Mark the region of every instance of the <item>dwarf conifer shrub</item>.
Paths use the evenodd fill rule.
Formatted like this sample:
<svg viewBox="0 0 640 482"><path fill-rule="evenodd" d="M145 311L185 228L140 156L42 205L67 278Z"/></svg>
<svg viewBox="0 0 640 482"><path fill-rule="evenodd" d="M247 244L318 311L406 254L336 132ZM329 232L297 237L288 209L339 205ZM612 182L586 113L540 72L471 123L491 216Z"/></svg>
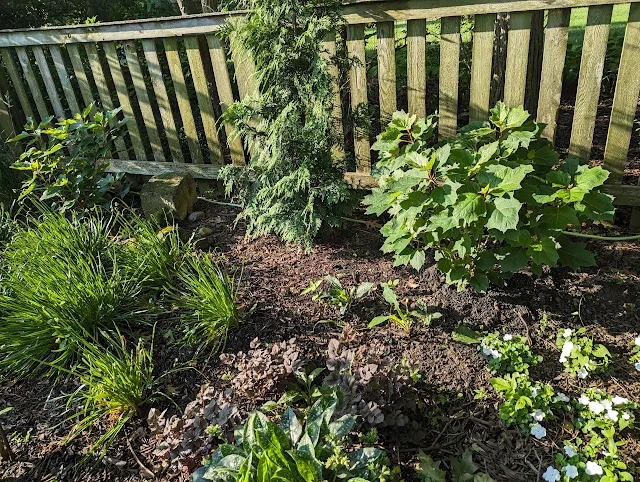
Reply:
<svg viewBox="0 0 640 482"><path fill-rule="evenodd" d="M590 167L574 157L561 161L548 140L541 137L544 125L534 122L523 108L509 108L499 102L491 111L489 121L469 124L454 138L434 145L432 139L435 126L435 118L418 119L403 112L396 113L392 121L373 146L379 153L376 176L380 186L364 199L370 214L390 213L391 218L381 230L386 239L381 250L394 254L396 265L410 264L418 270L424 265L427 251L434 250L439 270L446 274L447 283L457 284L460 289L468 284L478 291L485 291L490 281L497 284L527 266L537 275L541 275L543 266L563 265L575 269L595 265L595 259L584 243L572 241L565 231L579 229L586 222L612 219L614 212L612 197L597 190L610 174L600 167Z"/></svg>
<svg viewBox="0 0 640 482"><path fill-rule="evenodd" d="M286 242L302 244L307 250L322 225L337 226L351 205L352 195L343 179L343 172L333 159L332 148L337 143L332 115L332 79L327 70L328 60L321 55L323 38L341 22L338 12L339 1L253 0L246 21L235 26L230 48L249 51L256 64L260 95L231 105L224 118L248 141L253 156L247 167L237 168L229 166L222 169L220 175L225 182L227 193L234 193L245 208L238 218L247 221L247 236L255 237L271 233L278 235Z"/></svg>

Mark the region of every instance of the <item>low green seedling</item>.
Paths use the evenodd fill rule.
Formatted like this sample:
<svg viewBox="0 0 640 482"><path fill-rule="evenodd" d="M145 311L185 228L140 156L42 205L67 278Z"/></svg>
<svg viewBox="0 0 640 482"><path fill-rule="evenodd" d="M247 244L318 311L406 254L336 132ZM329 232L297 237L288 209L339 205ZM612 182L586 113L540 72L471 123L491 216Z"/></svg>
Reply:
<svg viewBox="0 0 640 482"><path fill-rule="evenodd" d="M559 360L565 367L565 371L579 378L583 379L587 378L590 374L601 373L607 370L611 359L611 355L607 348L601 344L594 344L593 339L586 336L580 336L586 333L586 328L581 328L576 331L569 329L560 329L557 336L556 344L561 350L561 354Z"/></svg>
<svg viewBox="0 0 640 482"><path fill-rule="evenodd" d="M375 317L368 325L371 328L389 321L394 323L407 332L409 332L413 323L417 320L421 321L426 325L430 325L432 321L441 317L441 312L430 311L423 299L416 302L416 308L412 309L409 306L409 301L406 299L398 300L397 296L392 288L397 285L398 280L381 284L384 299L388 302L391 307L392 313L388 315L383 315Z"/></svg>
<svg viewBox="0 0 640 482"><path fill-rule="evenodd" d="M340 314L344 315L351 306L358 301L363 299L368 296L375 287L375 283L365 282L361 283L357 286L349 288L345 288L337 278L328 274L324 279L310 282L309 287L302 291L301 295L313 294L312 300L317 300L324 301L338 309ZM329 288L325 290L320 289L323 283L329 284Z"/></svg>

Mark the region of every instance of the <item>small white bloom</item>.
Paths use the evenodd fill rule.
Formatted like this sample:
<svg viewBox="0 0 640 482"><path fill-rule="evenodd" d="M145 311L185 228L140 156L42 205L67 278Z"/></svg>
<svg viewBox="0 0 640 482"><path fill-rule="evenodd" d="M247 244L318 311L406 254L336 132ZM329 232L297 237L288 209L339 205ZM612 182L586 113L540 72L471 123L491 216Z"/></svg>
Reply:
<svg viewBox="0 0 640 482"><path fill-rule="evenodd" d="M572 330L567 328L568 329L565 329L563 333L563 337L566 338L570 337L572 334Z"/></svg>
<svg viewBox="0 0 640 482"><path fill-rule="evenodd" d="M503 336L503 340L506 341L510 341L514 338L513 337L511 334L506 334Z"/></svg>
<svg viewBox="0 0 640 482"><path fill-rule="evenodd" d="M629 420L630 418L630 414L627 412L623 412L622 417L623 420Z"/></svg>
<svg viewBox="0 0 640 482"><path fill-rule="evenodd" d="M572 350L573 350L574 346L573 342L569 341L567 341L563 344L562 351L561 356L562 356L566 357L570 355Z"/></svg>
<svg viewBox="0 0 640 482"><path fill-rule="evenodd" d="M611 400L608 400L606 399L601 401L602 405L604 406L606 410L611 410L613 405Z"/></svg>
<svg viewBox="0 0 640 482"><path fill-rule="evenodd" d="M566 476L570 479L572 479L578 476L578 470L576 466L569 464L564 467L563 470L564 471Z"/></svg>
<svg viewBox="0 0 640 482"><path fill-rule="evenodd" d="M532 397L537 397L538 395L539 388L537 387L532 387L531 390Z"/></svg>
<svg viewBox="0 0 640 482"><path fill-rule="evenodd" d="M546 470L542 477L546 482L557 482L560 480L561 476L560 472L552 466L549 466Z"/></svg>
<svg viewBox="0 0 640 482"><path fill-rule="evenodd" d="M640 371L640 362L636 362L634 366L637 371Z"/></svg>
<svg viewBox="0 0 640 482"><path fill-rule="evenodd" d="M545 418L545 414L542 410L538 409L531 413L532 418L537 421L541 421Z"/></svg>
<svg viewBox="0 0 640 482"><path fill-rule="evenodd" d="M565 445L564 448L564 452L568 458L571 458L577 454L577 453L574 448L570 445Z"/></svg>
<svg viewBox="0 0 640 482"><path fill-rule="evenodd" d="M618 414L619 412L615 410L608 410L605 416L605 418L606 418L614 422L618 421Z"/></svg>
<svg viewBox="0 0 640 482"><path fill-rule="evenodd" d="M482 348L482 352L485 356L489 356L492 352L492 349L489 347L485 345L484 344Z"/></svg>
<svg viewBox="0 0 640 482"><path fill-rule="evenodd" d="M601 475L603 474L603 470L601 466L597 463L590 461L589 460L586 464L585 474L590 475Z"/></svg>
<svg viewBox="0 0 640 482"><path fill-rule="evenodd" d="M598 414L602 413L605 409L605 408L600 402L596 401L592 401L588 403L589 408L594 414Z"/></svg>
<svg viewBox="0 0 640 482"><path fill-rule="evenodd" d="M567 360L567 358L563 356L562 356L559 358L559 362L564 364Z"/></svg>
<svg viewBox="0 0 640 482"><path fill-rule="evenodd" d="M502 356L502 355L499 351L495 350L492 350L491 353L492 358L494 359L501 358Z"/></svg>
<svg viewBox="0 0 640 482"><path fill-rule="evenodd" d="M589 398L585 395L584 394L578 399L578 403L579 403L582 405L587 406L590 402Z"/></svg>
<svg viewBox="0 0 640 482"><path fill-rule="evenodd" d="M614 396L611 400L614 405L621 405L626 404L630 401L628 399L623 397L618 396Z"/></svg>
<svg viewBox="0 0 640 482"><path fill-rule="evenodd" d="M577 376L581 379L585 379L588 375L588 371L586 367L584 367L579 370L578 369Z"/></svg>
<svg viewBox="0 0 640 482"><path fill-rule="evenodd" d="M640 346L640 333L634 340L634 344Z"/></svg>
<svg viewBox="0 0 640 482"><path fill-rule="evenodd" d="M603 449L602 454L606 457L610 456L610 453L608 451L604 450Z"/></svg>
<svg viewBox="0 0 640 482"><path fill-rule="evenodd" d="M562 392L558 392L556 395L557 399L560 401L567 403L571 400L570 399L566 394Z"/></svg>
<svg viewBox="0 0 640 482"><path fill-rule="evenodd" d="M538 423L535 423L531 428L531 429L530 433L535 437L538 439L544 438L546 435L546 430L543 426Z"/></svg>

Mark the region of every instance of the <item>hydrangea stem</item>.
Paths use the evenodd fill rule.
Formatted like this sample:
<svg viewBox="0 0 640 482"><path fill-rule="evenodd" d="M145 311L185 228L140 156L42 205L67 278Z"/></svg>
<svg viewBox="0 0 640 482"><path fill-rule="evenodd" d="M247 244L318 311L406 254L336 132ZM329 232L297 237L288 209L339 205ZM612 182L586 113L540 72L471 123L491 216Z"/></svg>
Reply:
<svg viewBox="0 0 640 482"><path fill-rule="evenodd" d="M562 231L562 233L571 236L589 239L604 241L623 241L638 240L640 239L640 235L626 236L615 237L609 236L603 236L586 234L566 231Z"/></svg>

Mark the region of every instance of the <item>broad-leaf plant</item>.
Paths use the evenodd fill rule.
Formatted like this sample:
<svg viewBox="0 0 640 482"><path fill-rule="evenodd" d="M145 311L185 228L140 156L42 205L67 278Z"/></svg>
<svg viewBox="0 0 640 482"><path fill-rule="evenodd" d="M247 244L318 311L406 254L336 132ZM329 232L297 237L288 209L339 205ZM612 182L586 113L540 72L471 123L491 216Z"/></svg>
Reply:
<svg viewBox="0 0 640 482"><path fill-rule="evenodd" d="M575 269L596 264L585 243L573 241L565 232L570 229L579 230L584 222L611 220L614 214L613 197L598 191L610 174L600 167L590 167L576 158L561 160L550 142L541 136L545 124L536 123L522 107L514 108L498 103L491 111L489 121L469 123L455 138L433 144L433 137L436 124L434 117L422 119L397 111L385 131L379 135L373 149L380 153L374 174L379 185L364 201L368 208L367 213L381 215L386 212L392 217L380 230L386 239L382 251L395 254L395 265L411 264L418 271L424 264L427 250L434 250L439 270L446 274L447 283L457 284L460 290L468 284L478 291L486 291L490 282L499 284L527 265L537 275L541 275L543 266L563 265Z"/></svg>

